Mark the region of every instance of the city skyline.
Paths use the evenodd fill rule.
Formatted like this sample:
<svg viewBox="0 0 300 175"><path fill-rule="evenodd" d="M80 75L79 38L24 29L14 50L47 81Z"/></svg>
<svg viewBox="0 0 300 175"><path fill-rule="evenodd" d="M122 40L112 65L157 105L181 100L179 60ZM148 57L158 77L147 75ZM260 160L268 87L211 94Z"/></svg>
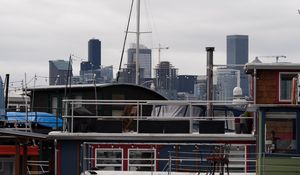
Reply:
<svg viewBox="0 0 300 175"><path fill-rule="evenodd" d="M150 0L142 0L142 31L152 31L152 34L143 34L141 43L150 48L157 48L159 43L170 48L162 51L162 61L169 61L178 68L180 74L194 74L201 75L205 74L206 58L205 47L211 46L216 48L214 53L215 63L226 64L226 36L237 34L249 35L249 61L253 60L255 56L264 55L286 55L287 59L281 61L298 62L300 35L298 31L300 27L297 0L291 0L287 2L282 0L274 2L269 0L263 2L256 0L248 2L241 2L237 0L224 1L216 0L209 2L192 0L188 3L176 0L172 0L172 6L167 5L169 1ZM102 65L114 65L114 75L118 66L121 53L121 48L129 10L130 0L122 1L99 1L91 0L84 2L77 0L50 1L46 0L40 1L2 0L0 4L1 17L0 42L0 65L1 69L0 73L3 78L6 73L11 74L11 81L23 80L25 71L29 79L35 75L47 76L48 60L64 57L66 61L71 53L79 57L87 58L86 42L91 38L99 38L102 42ZM153 50L153 65L157 65L157 50ZM131 32L135 30L135 16L134 14L130 28ZM134 35L130 34L127 44L135 42ZM148 27L147 20L152 20L152 27ZM74 61L74 68L78 67L79 61ZM272 59L264 59L263 62L276 61ZM148 15L144 7L148 7ZM11 69L12 64L15 69Z"/></svg>

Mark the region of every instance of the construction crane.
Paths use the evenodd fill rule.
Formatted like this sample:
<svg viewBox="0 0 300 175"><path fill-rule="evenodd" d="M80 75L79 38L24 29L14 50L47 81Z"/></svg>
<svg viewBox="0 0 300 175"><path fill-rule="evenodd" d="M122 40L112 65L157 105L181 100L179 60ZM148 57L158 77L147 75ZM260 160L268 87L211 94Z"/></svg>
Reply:
<svg viewBox="0 0 300 175"><path fill-rule="evenodd" d="M286 58L286 56L282 55L278 56L258 56L255 58L276 58L276 63L278 63L279 58Z"/></svg>
<svg viewBox="0 0 300 175"><path fill-rule="evenodd" d="M160 43L158 48L151 48L154 49L158 49L158 63L159 65L161 58L160 60L161 50L164 49L169 49L169 47L162 47Z"/></svg>

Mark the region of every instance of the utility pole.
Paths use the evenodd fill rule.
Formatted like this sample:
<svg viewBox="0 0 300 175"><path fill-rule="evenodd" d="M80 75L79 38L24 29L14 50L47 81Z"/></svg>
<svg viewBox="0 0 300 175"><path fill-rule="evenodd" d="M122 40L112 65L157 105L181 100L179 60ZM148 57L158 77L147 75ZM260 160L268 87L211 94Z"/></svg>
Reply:
<svg viewBox="0 0 300 175"><path fill-rule="evenodd" d="M152 48L154 49L158 49L158 65L160 63L161 59L161 50L164 49L169 49L169 47L162 47L160 43L158 48Z"/></svg>

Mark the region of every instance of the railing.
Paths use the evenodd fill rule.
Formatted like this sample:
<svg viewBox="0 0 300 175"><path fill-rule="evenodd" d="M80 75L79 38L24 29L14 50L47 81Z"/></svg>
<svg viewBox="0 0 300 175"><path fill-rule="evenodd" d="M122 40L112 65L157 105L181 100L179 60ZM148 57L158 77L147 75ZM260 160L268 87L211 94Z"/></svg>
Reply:
<svg viewBox="0 0 300 175"><path fill-rule="evenodd" d="M135 132L140 133L140 126L142 122L159 121L167 121L171 122L182 121L189 122L188 133L199 132L199 122L206 121L210 122L219 121L224 122L224 128L226 132L234 132L237 120L248 120L252 121L252 126L255 126L252 116L248 118L237 116L237 113L242 114L247 104L246 103L238 104L234 104L231 102L213 102L214 116L206 116L206 109L207 101L161 101L145 100L141 101L133 100L64 100L64 113L63 117L64 121L64 125L63 130L70 132L82 132L75 127L84 120L89 119L91 123L99 121L109 120L122 121L123 129L122 127L122 132ZM247 130L251 132L252 128ZM89 126L89 123L85 124Z"/></svg>
<svg viewBox="0 0 300 175"><path fill-rule="evenodd" d="M222 166L221 162L213 162L212 157L226 157L228 160L228 171L231 173L251 173L256 172L256 153L249 153L249 147L255 147L255 144L234 144L230 145L218 144L196 144L201 149L186 151L172 151L162 152L162 150L154 149L156 153L160 152L159 155L152 156L140 158L130 157L129 150L127 150L127 146L114 148L122 153L122 156L118 157L114 157L114 155L109 153L112 149L102 148L101 152L108 151L107 154L102 154L109 157L102 158L100 154L97 158L97 151L93 150L101 143L84 143L83 160L82 158L83 171L92 170L106 171L109 170L116 170L120 171L125 170L130 171L130 162L139 160L141 164L136 166L153 167L152 169L136 170L134 171L149 171L168 172L168 174L172 174L172 172L188 172L205 173L212 172L214 165L215 167L215 172L225 172L227 166L225 161ZM184 149L185 145L177 145ZM220 152L221 147L226 148ZM148 164L142 163L141 162L148 162ZM160 145L159 147L164 147L164 145ZM116 164L117 161L120 164ZM98 164L95 162L99 161ZM117 169L112 169L117 167Z"/></svg>
<svg viewBox="0 0 300 175"><path fill-rule="evenodd" d="M49 161L34 161L30 160L32 161L27 161L27 169L28 175L41 175L48 174L49 172Z"/></svg>

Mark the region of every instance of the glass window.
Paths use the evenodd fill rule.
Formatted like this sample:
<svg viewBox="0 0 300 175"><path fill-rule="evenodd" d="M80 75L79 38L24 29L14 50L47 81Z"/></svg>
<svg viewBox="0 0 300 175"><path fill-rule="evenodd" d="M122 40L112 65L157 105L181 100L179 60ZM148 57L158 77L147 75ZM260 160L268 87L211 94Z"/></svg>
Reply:
<svg viewBox="0 0 300 175"><path fill-rule="evenodd" d="M122 166L122 153L123 155L122 149L96 149L95 153L96 155L96 167L101 170L115 170L120 171L123 169Z"/></svg>
<svg viewBox="0 0 300 175"><path fill-rule="evenodd" d="M149 150L143 149L129 149L129 161L128 166L129 171L154 171L155 169L155 150L153 149L147 149Z"/></svg>
<svg viewBox="0 0 300 175"><path fill-rule="evenodd" d="M296 113L292 112L268 112L266 116L266 121L265 126L266 130L265 151L268 153L295 153L296 151Z"/></svg>
<svg viewBox="0 0 300 175"><path fill-rule="evenodd" d="M297 77L297 74L285 73L281 73L280 76L280 100L291 100L292 86L292 81L293 77Z"/></svg>

